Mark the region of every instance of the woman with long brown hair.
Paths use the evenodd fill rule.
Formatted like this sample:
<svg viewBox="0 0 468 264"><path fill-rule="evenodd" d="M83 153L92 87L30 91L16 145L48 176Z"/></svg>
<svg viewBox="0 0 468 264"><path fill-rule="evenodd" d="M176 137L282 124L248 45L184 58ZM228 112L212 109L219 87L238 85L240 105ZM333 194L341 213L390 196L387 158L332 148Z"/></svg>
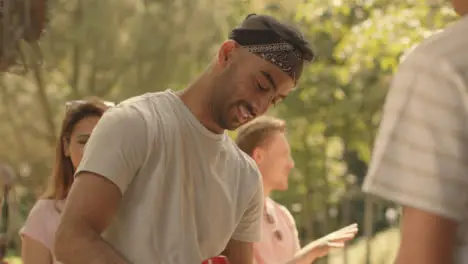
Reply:
<svg viewBox="0 0 468 264"><path fill-rule="evenodd" d="M49 181L48 187L42 198L38 200L32 209L25 224L21 230L20 235L22 239L22 259L24 264L57 264L53 252L54 236L59 223L60 213L66 198L74 179L74 172L81 160L84 147L92 131L101 117L111 104L95 99L93 100L84 100L67 102L66 107L66 114L62 124L60 135L56 148L56 156L52 174Z"/></svg>

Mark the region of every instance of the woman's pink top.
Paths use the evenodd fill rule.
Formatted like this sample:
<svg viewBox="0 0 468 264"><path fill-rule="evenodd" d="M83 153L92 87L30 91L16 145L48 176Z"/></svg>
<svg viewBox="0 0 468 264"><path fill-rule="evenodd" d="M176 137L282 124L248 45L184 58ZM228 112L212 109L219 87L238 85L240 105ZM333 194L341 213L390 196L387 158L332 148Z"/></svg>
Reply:
<svg viewBox="0 0 468 264"><path fill-rule="evenodd" d="M59 224L60 218L60 212L57 210L62 210L64 202L62 201L39 199L31 210L27 219L24 225L21 229L19 233L21 237L27 236L43 244L47 248L49 249L54 259L53 264L61 264L60 262L56 261L55 256L53 253L54 237Z"/></svg>
<svg viewBox="0 0 468 264"><path fill-rule="evenodd" d="M275 202L271 198L266 198L265 203L265 207L262 224L262 238L260 242L254 244L254 253L256 264L283 264L292 259L296 253L300 250L300 246L297 229L294 219L288 210L283 206Z"/></svg>

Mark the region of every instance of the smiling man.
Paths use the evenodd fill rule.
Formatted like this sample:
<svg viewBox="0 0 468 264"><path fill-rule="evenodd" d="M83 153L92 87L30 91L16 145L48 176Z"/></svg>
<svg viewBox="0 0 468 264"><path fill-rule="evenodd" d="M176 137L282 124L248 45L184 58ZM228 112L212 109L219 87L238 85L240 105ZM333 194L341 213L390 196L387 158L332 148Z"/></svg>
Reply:
<svg viewBox="0 0 468 264"><path fill-rule="evenodd" d="M249 264L253 261L252 243L260 239L263 193L260 175L254 162L230 139L224 130L232 130L266 112L270 106L288 95L299 79L304 63L313 59L312 51L300 32L268 16L249 15L238 28L232 30L229 39L222 44L206 71L183 91L177 93L170 90L140 96L130 99L107 112L96 127L88 142L82 161L76 173L76 180L69 195L57 235L55 247L57 258L65 264L124 263L152 264L156 263L175 264L200 263L204 260L222 253L227 256L231 264Z"/></svg>

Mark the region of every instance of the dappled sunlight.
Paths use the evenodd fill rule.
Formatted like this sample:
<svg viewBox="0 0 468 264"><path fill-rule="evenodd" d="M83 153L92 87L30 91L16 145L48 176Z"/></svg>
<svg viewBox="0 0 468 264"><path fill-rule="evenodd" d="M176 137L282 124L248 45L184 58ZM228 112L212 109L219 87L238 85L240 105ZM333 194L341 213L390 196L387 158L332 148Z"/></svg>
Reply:
<svg viewBox="0 0 468 264"><path fill-rule="evenodd" d="M168 89L180 90L188 86L217 57L220 45L227 38L229 31L249 13L264 13L297 23L311 43L317 56L314 62L306 66L296 89L289 94L283 102L270 109L269 114L285 119L287 126L287 135L295 165L289 178L288 191L272 193L273 198L290 210L298 226L301 242L311 241L343 226L356 222L360 226L358 237L347 249L347 263L341 250L333 251L326 262L322 260L314 263L341 264L365 264L367 256L372 264L392 264L399 244L398 213L391 220L384 216L389 209L398 212L398 205L379 199L372 200L360 190L368 169L386 95L394 73L402 61L421 41L455 21L456 17L448 1L393 1L389 0L333 1L314 0L296 1L268 0L223 0L219 1L197 0L163 1L139 0L116 1L112 0L84 1L51 0L49 25L40 44L45 63L40 67L32 67L28 75L3 74L0 79L0 164L9 164L14 168L17 179L13 188L18 203L15 222L8 226L10 233L17 233L32 206L44 190L46 182L52 170L56 143L64 140L59 137L60 126L65 113L65 102L95 96L109 101L118 102L139 94L156 92ZM9 255L20 255L21 241L16 235L10 239ZM365 236L373 236L368 254ZM21 264L20 258L11 257L8 264ZM229 131L228 135L235 139L238 131ZM30 51L27 56L30 60L34 54Z"/></svg>

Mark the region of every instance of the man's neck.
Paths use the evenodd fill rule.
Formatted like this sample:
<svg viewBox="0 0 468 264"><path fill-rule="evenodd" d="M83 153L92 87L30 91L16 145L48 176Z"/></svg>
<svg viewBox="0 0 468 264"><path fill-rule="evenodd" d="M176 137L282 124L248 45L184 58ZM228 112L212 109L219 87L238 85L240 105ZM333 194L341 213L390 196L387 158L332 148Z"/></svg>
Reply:
<svg viewBox="0 0 468 264"><path fill-rule="evenodd" d="M221 134L225 131L217 125L214 121L209 107L211 105L207 100L210 96L212 88L212 83L210 82L209 73L204 73L196 80L186 88L177 94L184 103L190 110L199 121L209 130L215 133Z"/></svg>

